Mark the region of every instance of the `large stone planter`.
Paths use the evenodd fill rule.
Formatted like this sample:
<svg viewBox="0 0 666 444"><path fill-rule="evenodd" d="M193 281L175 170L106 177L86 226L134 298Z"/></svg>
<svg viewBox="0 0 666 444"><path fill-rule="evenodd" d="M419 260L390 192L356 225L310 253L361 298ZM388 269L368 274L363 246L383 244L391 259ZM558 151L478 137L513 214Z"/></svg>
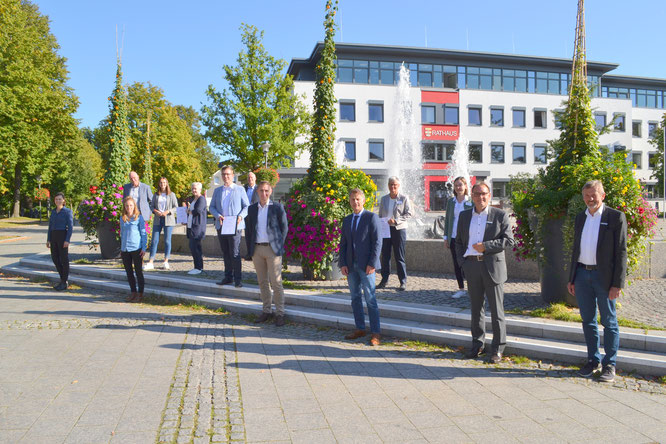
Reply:
<svg viewBox="0 0 666 444"><path fill-rule="evenodd" d="M338 258L336 254L333 259L332 265L332 269L328 271L324 272L323 276L315 278L313 270L305 265L302 264L302 268L304 279L309 280L327 280L325 281L339 280L343 278L342 273L338 266Z"/></svg>
<svg viewBox="0 0 666 444"><path fill-rule="evenodd" d="M567 289L567 285L569 276L569 268L570 257L565 257L564 252L564 242L562 229L564 222L564 218L552 219L545 222L544 230L536 232L539 237L543 232L543 239L539 239L543 246L544 252L544 260L539 262L539 269L541 292L542 299L548 303L565 302L570 305L577 306L577 302L574 296L570 295Z"/></svg>
<svg viewBox="0 0 666 444"><path fill-rule="evenodd" d="M97 227L97 234L102 258L107 259L117 258L120 257L120 251L121 245L120 240L116 237L116 233L114 232L115 224L111 222L101 222Z"/></svg>

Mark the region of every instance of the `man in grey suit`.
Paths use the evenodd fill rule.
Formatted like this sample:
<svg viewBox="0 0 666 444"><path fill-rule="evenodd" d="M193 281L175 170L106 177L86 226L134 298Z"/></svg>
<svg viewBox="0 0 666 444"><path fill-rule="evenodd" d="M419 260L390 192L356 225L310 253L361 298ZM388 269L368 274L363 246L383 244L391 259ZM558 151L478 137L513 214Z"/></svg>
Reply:
<svg viewBox="0 0 666 444"><path fill-rule="evenodd" d="M260 289L260 294L263 305L263 313L254 321L257 323L266 322L272 315L271 305L272 301L271 288L272 286L276 310L275 326L284 326L284 294L282 282L282 257L285 252L284 246L288 232L288 222L286 213L282 204L269 201L273 186L267 181L262 181L257 187L256 193L259 198L259 202L252 204L248 207L248 214L246 221L245 236L248 254L252 258L255 268Z"/></svg>
<svg viewBox="0 0 666 444"><path fill-rule="evenodd" d="M583 377L590 377L599 369L600 361L603 366L599 380L603 382L614 382L616 359L619 344L619 329L616 312L616 300L624 287L627 270L627 221L624 213L604 205L605 194L602 182L598 180L587 181L581 192L587 209L576 216L574 230L574 240L571 260L568 290L578 301L589 361L577 373ZM597 324L597 305L601 322L604 327L604 346L605 356L601 362L599 348L599 336Z"/></svg>
<svg viewBox="0 0 666 444"><path fill-rule="evenodd" d="M471 303L471 331L473 343L470 351L465 356L474 359L484 352L485 342L485 306L484 295L488 302L491 312L493 334L492 351L488 362L495 364L500 363L506 342L506 331L503 302L503 284L507 279L507 273L504 249L515 245L507 212L490 206L491 193L489 186L481 181L473 186L472 193L474 208L460 212L456 238L460 242L456 244L457 257L466 277Z"/></svg>
<svg viewBox="0 0 666 444"><path fill-rule="evenodd" d="M257 193L256 176L253 172L249 172L247 176L247 183L244 187L246 191L249 203L251 204L255 203L259 201L259 196Z"/></svg>
<svg viewBox="0 0 666 444"><path fill-rule="evenodd" d="M225 277L216 284L220 285L234 283L235 287L242 287L242 267L240 253L241 230L245 228L244 220L247 215L248 201L247 195L243 187L233 183L234 171L231 166L227 165L221 168L221 173L224 184L214 190L209 209L215 220L215 226L218 234L218 238L223 255L225 270ZM236 227L234 234L222 234L222 224L226 217L235 219Z"/></svg>
<svg viewBox="0 0 666 444"><path fill-rule="evenodd" d="M413 215L411 203L407 196L399 193L400 183L398 177L392 176L388 181L389 193L381 198L379 209L379 218L386 218L390 229L390 237L382 239L381 262L381 271L382 279L376 288L384 288L387 284L390 273L391 264L390 262L392 249L397 265L397 273L400 284L398 290L402 291L406 290L407 278L405 255L406 232L408 221Z"/></svg>
<svg viewBox="0 0 666 444"><path fill-rule="evenodd" d="M379 265L379 258L382 242L378 217L375 213L364 210L365 196L362 190L357 188L351 190L349 196L350 203L353 213L343 219L342 231L339 249L339 265L343 275L347 276L351 297L351 304L355 321L356 330L344 338L349 339L356 339L366 335L362 295L365 297L370 323L371 338L370 345L376 346L380 344L380 324L379 311L375 293L375 271Z"/></svg>
<svg viewBox="0 0 666 444"><path fill-rule="evenodd" d="M133 170L129 175L130 183L123 185L123 199L129 196L133 197L143 218L146 222L150 221L153 209L152 202L153 194L150 186L144 183L140 182L139 175Z"/></svg>

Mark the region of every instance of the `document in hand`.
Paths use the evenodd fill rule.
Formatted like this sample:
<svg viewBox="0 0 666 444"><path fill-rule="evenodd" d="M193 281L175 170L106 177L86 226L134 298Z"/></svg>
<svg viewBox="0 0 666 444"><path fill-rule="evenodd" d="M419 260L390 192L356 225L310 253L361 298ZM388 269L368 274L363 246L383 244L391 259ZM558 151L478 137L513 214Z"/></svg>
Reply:
<svg viewBox="0 0 666 444"><path fill-rule="evenodd" d="M223 221L220 234L225 235L235 235L236 233L237 221L237 217L231 216L226 216Z"/></svg>
<svg viewBox="0 0 666 444"><path fill-rule="evenodd" d="M389 238L391 237L390 232L390 227L388 223L388 217L382 217L384 218L380 218L380 224L381 234L382 238Z"/></svg>
<svg viewBox="0 0 666 444"><path fill-rule="evenodd" d="M187 208L185 207L177 207L176 222L179 224L187 224Z"/></svg>

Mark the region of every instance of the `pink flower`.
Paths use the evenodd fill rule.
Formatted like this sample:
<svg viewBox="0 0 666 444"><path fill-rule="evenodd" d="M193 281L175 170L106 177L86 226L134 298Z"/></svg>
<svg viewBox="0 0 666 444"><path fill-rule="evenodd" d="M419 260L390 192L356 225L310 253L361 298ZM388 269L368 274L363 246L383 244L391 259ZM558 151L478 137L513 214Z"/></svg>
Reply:
<svg viewBox="0 0 666 444"><path fill-rule="evenodd" d="M113 217L114 215L114 217L117 216L117 212L116 211L112 211L111 213Z"/></svg>

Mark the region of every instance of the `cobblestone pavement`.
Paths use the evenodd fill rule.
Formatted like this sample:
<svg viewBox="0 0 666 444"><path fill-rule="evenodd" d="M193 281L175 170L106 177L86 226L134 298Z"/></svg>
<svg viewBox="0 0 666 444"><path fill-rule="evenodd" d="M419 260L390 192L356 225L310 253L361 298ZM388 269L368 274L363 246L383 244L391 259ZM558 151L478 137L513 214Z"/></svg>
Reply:
<svg viewBox="0 0 666 444"><path fill-rule="evenodd" d="M340 341L342 331L290 323L281 329L269 324L258 326L241 317L177 307L125 303L119 295L94 293L76 289L63 293L53 291L48 285L2 275L0 282L0 442L49 443L145 442L204 443L227 442L341 443L424 442L605 442L666 442L666 388L660 384L620 375L611 386L573 376L573 369L553 364L505 360L496 366L461 359L461 351L406 343L370 348L362 342Z"/></svg>
<svg viewBox="0 0 666 444"><path fill-rule="evenodd" d="M454 276L449 274L421 273L415 272L408 275L408 290L403 292L395 291L399 283L396 275L392 274L386 289L377 290L378 299L388 301L399 301L470 309L468 297L455 298L451 297L459 290ZM661 328L666 328L666 279L646 279L633 281L624 291L618 315L625 318ZM506 309L533 309L547 307L540 296L540 283L533 281L511 279L504 285ZM309 281L304 279L300 266L290 264L282 277L299 288L303 287L328 291L348 293L347 280L329 281ZM120 267L120 260L101 260L98 253L91 252L86 245L70 247L70 256L72 261L84 259L111 266ZM223 267L221 257L204 257L205 273L199 278L221 280ZM170 259L171 273L184 273L192 268L191 256L173 252ZM251 261L243 261L243 276L245 282L256 283L256 275ZM161 268L162 255L158 253L155 263L157 273L166 273Z"/></svg>

